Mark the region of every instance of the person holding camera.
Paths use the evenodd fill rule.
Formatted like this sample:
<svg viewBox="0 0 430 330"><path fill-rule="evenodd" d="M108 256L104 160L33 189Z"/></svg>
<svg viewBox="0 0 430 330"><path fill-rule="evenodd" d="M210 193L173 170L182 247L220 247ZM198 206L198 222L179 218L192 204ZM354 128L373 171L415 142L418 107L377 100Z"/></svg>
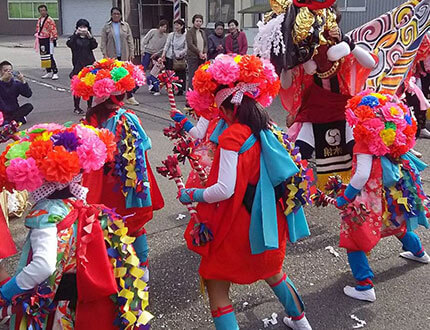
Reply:
<svg viewBox="0 0 430 330"><path fill-rule="evenodd" d="M41 59L41 64L42 68L46 69L46 73L40 78L45 79L50 78L53 80L58 80L58 71L54 57L54 47L56 47L56 43L58 38L58 34L55 22L48 14L47 6L44 4L38 6L38 10L41 15L37 21L35 37L36 37L36 41L35 48L39 50L40 55Z"/></svg>
<svg viewBox="0 0 430 330"><path fill-rule="evenodd" d="M175 73L181 81L181 86L178 91L176 95L183 95L186 87L186 62L185 57L187 53L186 32L185 27L185 23L182 19L178 19L174 21L174 32L169 33L162 55L162 60L166 62L166 69L175 71Z"/></svg>
<svg viewBox="0 0 430 330"><path fill-rule="evenodd" d="M3 114L5 124L14 120L23 124L26 124L26 116L33 110L33 106L30 102L20 106L18 102L18 97L21 95L29 99L32 95L32 92L24 77L21 73L13 71L13 67L11 63L7 61L2 61L0 64L0 110Z"/></svg>
<svg viewBox="0 0 430 330"><path fill-rule="evenodd" d="M98 44L96 40L91 33L91 28L89 22L85 19L79 19L76 24L76 29L74 34L67 39L66 45L71 49L72 53L72 57L73 69L69 75L71 79L75 75L76 75L86 66L93 64L95 61L93 50L97 48ZM85 113L85 111L80 108L80 97L74 97L74 113L79 114ZM89 109L92 104L92 97L86 102Z"/></svg>

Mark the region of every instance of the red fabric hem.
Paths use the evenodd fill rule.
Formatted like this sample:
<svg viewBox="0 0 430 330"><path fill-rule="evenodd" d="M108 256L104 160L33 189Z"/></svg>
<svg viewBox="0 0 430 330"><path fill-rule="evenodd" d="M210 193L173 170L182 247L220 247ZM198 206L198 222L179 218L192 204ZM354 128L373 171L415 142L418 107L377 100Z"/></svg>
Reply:
<svg viewBox="0 0 430 330"><path fill-rule="evenodd" d="M215 317L220 317L223 315L229 314L234 312L233 306L231 305L230 305L223 307L219 307L218 309L214 310L211 311L212 317L217 318Z"/></svg>
<svg viewBox="0 0 430 330"><path fill-rule="evenodd" d="M275 284L271 285L269 285L273 288L279 285L286 280L286 276L287 277L285 273L284 273L283 277L277 282Z"/></svg>

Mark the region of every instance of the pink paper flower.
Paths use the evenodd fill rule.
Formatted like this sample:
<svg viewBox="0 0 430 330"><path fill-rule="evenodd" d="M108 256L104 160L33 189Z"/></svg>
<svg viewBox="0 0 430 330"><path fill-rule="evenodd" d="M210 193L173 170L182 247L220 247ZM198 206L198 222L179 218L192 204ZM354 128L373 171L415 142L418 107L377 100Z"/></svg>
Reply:
<svg viewBox="0 0 430 330"><path fill-rule="evenodd" d="M267 59L263 59L263 70L264 74L269 82L272 83L273 83L277 80L278 76L272 63Z"/></svg>
<svg viewBox="0 0 430 330"><path fill-rule="evenodd" d="M91 138L97 135L95 131L89 128L82 125L76 125L75 127L76 133L79 138L83 140Z"/></svg>
<svg viewBox="0 0 430 330"><path fill-rule="evenodd" d="M61 130L65 128L64 126L56 123L40 123L42 124L37 124L26 130L29 132L30 132L37 129L44 129L50 131L52 131Z"/></svg>
<svg viewBox="0 0 430 330"><path fill-rule="evenodd" d="M235 62L233 57L228 55L219 55L210 66L208 70L212 75L213 79L215 79L219 84L228 85L235 82L239 79L240 69L239 65Z"/></svg>
<svg viewBox="0 0 430 330"><path fill-rule="evenodd" d="M86 173L100 169L104 164L106 160L107 155L107 151L106 146L97 136L92 136L91 138L85 139L81 145L77 148L77 152L81 166Z"/></svg>
<svg viewBox="0 0 430 330"><path fill-rule="evenodd" d="M96 97L101 98L110 96L115 90L116 89L115 84L115 82L111 79L107 78L103 78L103 79L96 81L93 86L93 90Z"/></svg>
<svg viewBox="0 0 430 330"><path fill-rule="evenodd" d="M349 125L352 127L356 126L359 122L359 120L357 116L354 113L352 109L347 109L345 115L346 115L346 119Z"/></svg>
<svg viewBox="0 0 430 330"><path fill-rule="evenodd" d="M10 161L10 165L6 169L7 176L9 181L15 184L16 190L24 190L33 191L42 186L43 182L43 177L41 173L37 167L36 162L33 158L24 159L20 158L15 158Z"/></svg>
<svg viewBox="0 0 430 330"><path fill-rule="evenodd" d="M213 105L214 101L213 95L209 94L199 94L196 90L192 90L187 92L187 100L191 107L198 113L206 110Z"/></svg>
<svg viewBox="0 0 430 330"><path fill-rule="evenodd" d="M144 71L139 67L135 65L132 76L135 80L137 86L142 86L146 84L146 79Z"/></svg>

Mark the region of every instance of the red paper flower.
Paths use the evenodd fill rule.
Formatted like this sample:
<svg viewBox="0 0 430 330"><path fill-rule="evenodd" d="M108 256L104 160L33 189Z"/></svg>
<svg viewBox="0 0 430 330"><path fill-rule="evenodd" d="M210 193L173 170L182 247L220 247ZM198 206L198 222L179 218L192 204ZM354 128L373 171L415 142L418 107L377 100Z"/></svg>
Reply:
<svg viewBox="0 0 430 330"><path fill-rule="evenodd" d="M106 145L107 151L107 161L113 161L115 153L117 152L117 146L115 142L115 138L114 134L107 129L100 129L99 136L100 140Z"/></svg>
<svg viewBox="0 0 430 330"><path fill-rule="evenodd" d="M118 81L115 85L118 91L119 91L122 93L133 90L136 86L136 84L134 80L131 75L128 75Z"/></svg>
<svg viewBox="0 0 430 330"><path fill-rule="evenodd" d="M255 83L261 81L261 74L264 73L263 63L259 58L254 55L244 55L238 63L240 67L240 80L246 82L251 83Z"/></svg>
<svg viewBox="0 0 430 330"><path fill-rule="evenodd" d="M55 146L52 151L48 153L44 161L41 165L40 171L41 170L46 180L52 182L66 183L71 181L75 176L79 174L80 168L79 158L76 152L67 152L63 146Z"/></svg>
<svg viewBox="0 0 430 330"><path fill-rule="evenodd" d="M40 141L35 141L31 144L29 149L26 153L27 158L32 158L35 160L38 167L42 167L41 166L47 154L53 150L53 145L52 141L48 140L49 141L38 140Z"/></svg>
<svg viewBox="0 0 430 330"><path fill-rule="evenodd" d="M212 80L212 76L209 72L205 71L200 68L196 72L193 79L193 88L201 94L210 94L214 92L218 86L217 83Z"/></svg>
<svg viewBox="0 0 430 330"><path fill-rule="evenodd" d="M96 80L100 80L106 78L111 79L111 74L109 70L105 69L102 69L98 71L96 75Z"/></svg>

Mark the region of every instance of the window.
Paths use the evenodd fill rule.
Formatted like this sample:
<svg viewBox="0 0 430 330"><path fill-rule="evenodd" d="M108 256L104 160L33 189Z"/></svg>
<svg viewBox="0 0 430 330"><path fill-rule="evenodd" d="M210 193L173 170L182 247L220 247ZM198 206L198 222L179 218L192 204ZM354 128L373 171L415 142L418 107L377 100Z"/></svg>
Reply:
<svg viewBox="0 0 430 330"><path fill-rule="evenodd" d="M39 18L38 7L39 5L44 4L47 6L49 14L52 18L57 19L59 18L58 9L58 0L37 1L19 0L8 0L8 15L9 19L31 19L31 20Z"/></svg>
<svg viewBox="0 0 430 330"><path fill-rule="evenodd" d="M226 23L230 20L235 18L234 15L234 0L208 0L208 22L213 23L217 21L222 21Z"/></svg>
<svg viewBox="0 0 430 330"><path fill-rule="evenodd" d="M366 11L366 0L338 0L337 3L340 10L345 11Z"/></svg>

